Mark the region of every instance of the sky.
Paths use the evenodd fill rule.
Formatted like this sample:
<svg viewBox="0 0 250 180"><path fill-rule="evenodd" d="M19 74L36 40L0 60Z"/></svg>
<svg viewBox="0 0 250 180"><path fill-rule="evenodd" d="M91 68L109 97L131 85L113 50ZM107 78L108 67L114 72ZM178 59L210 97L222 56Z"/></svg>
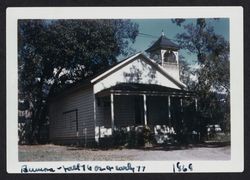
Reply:
<svg viewBox="0 0 250 180"><path fill-rule="evenodd" d="M174 42L175 38L178 33L180 33L184 32L184 29L171 22L171 19L133 19L132 22L138 23L139 27L139 33L148 34L153 36L150 36L152 37L139 34L136 39L135 43L130 46L136 50L136 52L143 52L155 41L161 36L162 32L163 31L166 37L170 39ZM229 19L227 18L221 18L217 20L209 19L207 19L207 23L212 26L213 26L216 33L217 34L221 35L227 40L229 40ZM180 50L179 53L180 55L184 56L186 62L190 64L195 64L197 61L196 57L194 54L190 54L186 51ZM185 24L192 23L196 23L196 19L186 19Z"/></svg>

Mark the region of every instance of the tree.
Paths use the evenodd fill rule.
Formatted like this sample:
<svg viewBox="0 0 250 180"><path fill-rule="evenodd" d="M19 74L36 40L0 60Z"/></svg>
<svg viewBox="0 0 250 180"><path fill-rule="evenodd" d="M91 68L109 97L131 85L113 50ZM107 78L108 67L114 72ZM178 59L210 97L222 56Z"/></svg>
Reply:
<svg viewBox="0 0 250 180"><path fill-rule="evenodd" d="M230 95L229 58L229 43L222 36L215 34L213 27L207 24L208 19L201 18L196 20L196 24L193 23L185 24L185 19L173 19L172 22L184 28L184 32L180 34L177 34L177 40L181 48L185 49L192 53L196 54L198 60L197 64L199 68L194 69L192 73L193 73L196 79L190 81L190 78L187 78L187 72L181 75L184 80L187 84L189 89L198 93L199 103L199 110L202 124L201 125L203 129L202 132L205 133L205 126L210 123L219 123L223 126L230 121L229 116L230 103L229 99ZM218 20L217 18L212 20ZM224 124L221 122L224 121ZM182 67L186 67L185 65Z"/></svg>
<svg viewBox="0 0 250 180"><path fill-rule="evenodd" d="M129 46L129 42L134 42L138 32L138 25L128 20L19 20L18 25L18 66L19 110L25 102L26 110L30 111L29 122L26 139L29 143L33 143L39 140L39 132L43 124L47 122L47 104L48 98L51 94L55 93L68 86L79 82L91 76L101 70L117 62L117 56L122 55L126 55L130 53Z"/></svg>

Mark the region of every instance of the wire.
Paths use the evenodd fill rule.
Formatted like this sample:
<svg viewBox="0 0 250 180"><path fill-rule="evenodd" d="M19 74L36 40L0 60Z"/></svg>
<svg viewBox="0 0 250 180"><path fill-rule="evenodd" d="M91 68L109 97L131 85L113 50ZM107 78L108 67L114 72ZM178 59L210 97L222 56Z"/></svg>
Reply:
<svg viewBox="0 0 250 180"><path fill-rule="evenodd" d="M159 36L158 37L150 34L142 33L139 32L138 34L140 35L138 36L143 35L140 37L151 38L158 38ZM173 39L167 38L174 41L178 41L175 39Z"/></svg>
<svg viewBox="0 0 250 180"><path fill-rule="evenodd" d="M137 35L141 38L145 38L156 39L155 37L151 37L147 36Z"/></svg>
<svg viewBox="0 0 250 180"><path fill-rule="evenodd" d="M157 38L157 36L152 35L144 33L139 33L137 34L148 36L156 38L155 37Z"/></svg>

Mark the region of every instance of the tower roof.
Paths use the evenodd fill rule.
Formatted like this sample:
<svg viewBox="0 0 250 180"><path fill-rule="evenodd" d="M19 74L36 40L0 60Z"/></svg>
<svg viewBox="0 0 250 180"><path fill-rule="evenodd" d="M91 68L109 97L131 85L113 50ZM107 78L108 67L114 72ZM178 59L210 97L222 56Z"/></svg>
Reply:
<svg viewBox="0 0 250 180"><path fill-rule="evenodd" d="M164 35L160 35L162 36L150 47L145 51L148 52L149 52L160 49L169 49L178 50L179 48L179 46L173 42Z"/></svg>

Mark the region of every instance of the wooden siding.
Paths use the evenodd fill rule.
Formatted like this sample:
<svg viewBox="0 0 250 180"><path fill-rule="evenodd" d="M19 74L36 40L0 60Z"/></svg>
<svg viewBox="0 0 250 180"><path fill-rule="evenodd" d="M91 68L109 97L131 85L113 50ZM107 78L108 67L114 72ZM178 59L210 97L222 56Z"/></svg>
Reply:
<svg viewBox="0 0 250 180"><path fill-rule="evenodd" d="M108 106L104 106L103 103L99 102L100 103L96 103L96 126L104 126L106 128L111 128L111 116L110 103ZM97 100L100 101L102 101L102 99Z"/></svg>
<svg viewBox="0 0 250 180"><path fill-rule="evenodd" d="M61 140L63 143L63 140L70 139L74 140L75 139L80 139L85 140L85 134L87 134L87 140L89 141L95 139L95 133L94 128L95 130L94 115L94 109L93 104L94 106L93 93L93 88L83 90L79 90L59 99L56 99L51 102L49 107L50 127L50 138L52 141L57 140ZM78 127L78 136L77 132L73 114L64 113L70 111L74 110L77 109ZM86 133L84 132L86 127Z"/></svg>
<svg viewBox="0 0 250 180"><path fill-rule="evenodd" d="M142 57L138 57L125 66L99 81L94 84L94 92L95 94L105 89L113 86L119 83L132 83L151 84L155 84L164 86L176 89L181 89L180 85L179 79L177 84L177 82L174 82L178 80L172 80L169 75L169 77L166 77L165 73L166 73L164 69L164 73L159 69L154 66L152 66L152 62L149 61L151 60L146 60Z"/></svg>

